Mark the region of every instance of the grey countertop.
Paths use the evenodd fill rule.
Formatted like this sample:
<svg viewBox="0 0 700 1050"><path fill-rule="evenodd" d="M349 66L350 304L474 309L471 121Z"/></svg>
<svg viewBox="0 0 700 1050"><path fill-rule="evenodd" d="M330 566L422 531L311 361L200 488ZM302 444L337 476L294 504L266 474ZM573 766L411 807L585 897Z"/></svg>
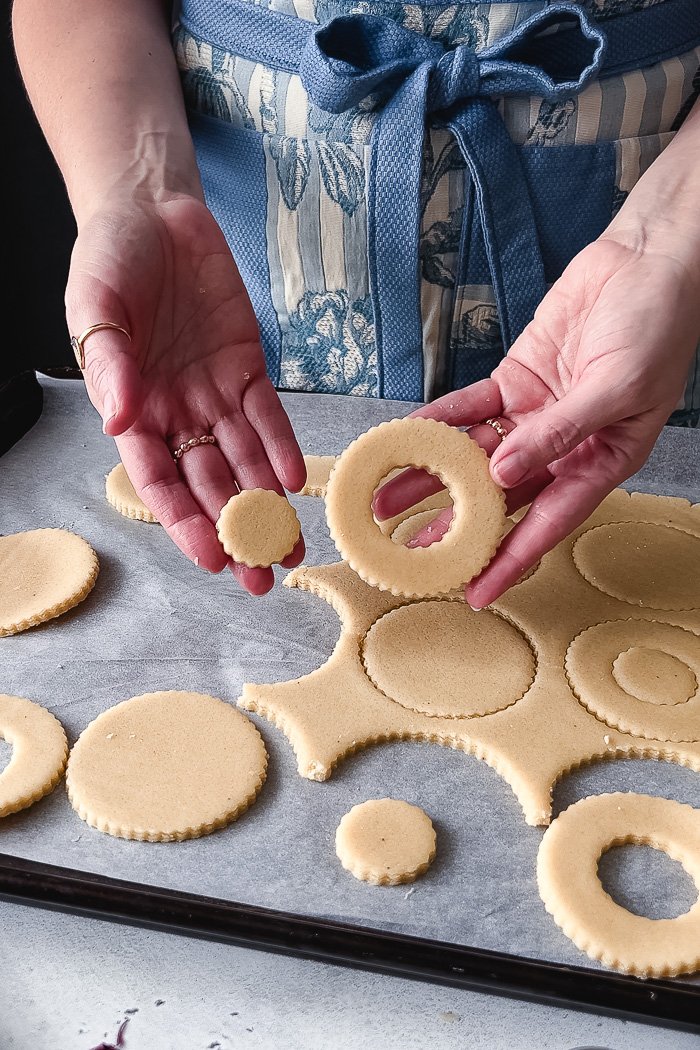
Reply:
<svg viewBox="0 0 700 1050"><path fill-rule="evenodd" d="M453 932L455 888L496 920L470 930L467 907L457 913L460 934L450 939L581 965L588 963L543 914L532 876L541 830L526 827L509 789L482 764L469 759L470 795L474 811L493 808L489 879L480 878L485 852L476 854L448 802L440 809L439 797L464 791L465 756L427 745L397 744L369 751L344 765L325 786L299 779L287 740L259 719L274 770L257 807L230 830L180 847L176 865L170 848L112 840L80 824L60 787L48 800L0 825L0 850L40 860L266 905L406 930L419 935L448 937ZM562 1050L584 1047L685 1049L700 1044L695 1036L245 950L2 903L0 958L0 1050L84 1050L115 1034L127 1016L126 1050L226 1050L230 1047L421 1047ZM46 410L38 426L0 461L0 532L51 524L75 528L97 548L103 566L96 590L83 607L48 626L2 641L0 690L35 698L58 713L72 741L98 711L128 695L181 684L235 700L243 680L283 680L307 672L327 658L338 634L337 619L321 601L279 588L258 603L240 593L232 580L207 577L184 561L159 528L122 520L103 501L103 474L117 461L112 441L103 437L78 383L45 380ZM340 871L330 845L337 820L348 807L389 784L397 796L426 805L446 845L441 861L408 901L400 887L383 897L384 919L377 920L377 894ZM367 426L406 411L407 405L297 395L286 401L302 443L309 452L337 452ZM564 780L555 799L558 809L586 793L633 785L700 805L698 775L665 763L625 762L584 770ZM667 430L642 474L629 487L700 499L700 433ZM318 499L299 502L313 562L335 560ZM200 659L204 626L173 656L172 635L193 598L206 609L207 660ZM636 860L625 877L664 878L670 898L689 891L670 866L655 869ZM144 646L140 637L155 611L160 614ZM423 777L417 783L415 755L420 746ZM289 858L288 870L278 863L277 851ZM133 611L122 627L124 607Z"/></svg>

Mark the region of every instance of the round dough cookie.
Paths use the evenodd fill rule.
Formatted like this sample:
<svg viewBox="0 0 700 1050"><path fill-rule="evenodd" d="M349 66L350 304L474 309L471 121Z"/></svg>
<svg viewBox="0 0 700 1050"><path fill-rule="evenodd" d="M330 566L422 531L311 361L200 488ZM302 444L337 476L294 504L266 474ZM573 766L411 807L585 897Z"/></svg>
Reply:
<svg viewBox="0 0 700 1050"><path fill-rule="evenodd" d="M123 464L119 463L105 477L105 492L108 502L120 513L125 517L150 523L158 523L158 519L146 506L137 494L127 474Z"/></svg>
<svg viewBox="0 0 700 1050"><path fill-rule="evenodd" d="M38 704L27 699L0 694L0 736L12 746L12 754L9 762L0 775L0 818L28 807L52 791L63 774L68 754L66 735L60 722L47 710Z"/></svg>
<svg viewBox="0 0 700 1050"><path fill-rule="evenodd" d="M384 694L404 707L433 716L450 717L471 717L487 714L511 706L525 694L534 680L536 663L530 644L517 628L490 609L475 612L463 601L434 600L403 606L387 613L373 624L364 641L362 655L367 675Z"/></svg>
<svg viewBox="0 0 700 1050"><path fill-rule="evenodd" d="M602 592L631 604L658 610L688 610L700 608L700 537L671 526L637 521L631 522L616 522L598 526L583 533L575 542L572 553L577 570L588 582Z"/></svg>
<svg viewBox="0 0 700 1050"><path fill-rule="evenodd" d="M681 627L659 622L629 619L603 622L588 628L574 638L565 655L565 669L572 689L583 705L601 721L624 732L650 739L679 742L700 740L700 636Z"/></svg>
<svg viewBox="0 0 700 1050"><path fill-rule="evenodd" d="M634 914L616 903L605 891L598 875L598 865L601 855L612 847L626 843L645 844L664 851L673 859L681 863L700 891L700 811L672 800L630 793L615 793L586 798L574 804L555 819L545 833L538 853L537 868L538 888L546 909L566 935L585 953L610 968L644 977L667 976L693 972L700 968L700 898L687 913L671 919L652 919Z"/></svg>
<svg viewBox="0 0 700 1050"><path fill-rule="evenodd" d="M367 801L355 806L342 819L336 831L336 852L344 868L359 879L377 885L395 885L413 881L427 870L436 855L436 835L431 820L423 810L404 801L385 798Z"/></svg>
<svg viewBox="0 0 700 1050"><path fill-rule="evenodd" d="M178 841L205 835L232 822L253 803L266 777L267 755L261 736L252 722L236 708L215 697L190 692L164 691L131 698L103 712L83 732L70 753L66 781L70 802L81 818L95 828L118 837L157 842Z"/></svg>
<svg viewBox="0 0 700 1050"><path fill-rule="evenodd" d="M261 489L248 489L234 495L222 509L216 526L219 538L226 553L236 562L251 567L268 567L281 561L292 552L300 536L300 524L296 512L286 498L271 490Z"/></svg>
<svg viewBox="0 0 700 1050"><path fill-rule="evenodd" d="M399 596L416 597L444 594L473 578L493 556L505 530L505 501L503 493L490 478L486 454L469 436L448 424L421 418L402 418L378 425L359 437L342 453L331 473L326 493L326 514L331 536L340 554L366 583ZM439 477L448 490L455 509L450 529L438 544L412 549L397 544L380 530L372 514L372 498L377 487L394 467L417 466Z"/></svg>
<svg viewBox="0 0 700 1050"><path fill-rule="evenodd" d="M79 536L66 530L49 528L11 534L0 538L0 637L17 633L61 615L84 600L93 588L99 571L99 562L94 551L86 541Z"/></svg>

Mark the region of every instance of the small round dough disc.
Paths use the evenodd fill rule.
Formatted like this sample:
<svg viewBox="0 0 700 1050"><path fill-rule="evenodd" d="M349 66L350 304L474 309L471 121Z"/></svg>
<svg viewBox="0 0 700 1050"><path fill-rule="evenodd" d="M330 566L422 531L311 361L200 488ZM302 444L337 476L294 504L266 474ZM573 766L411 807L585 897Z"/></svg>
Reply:
<svg viewBox="0 0 700 1050"><path fill-rule="evenodd" d="M149 523L158 523L158 519L146 506L136 492L126 472L122 463L115 466L105 478L105 491L108 502L122 515L129 518Z"/></svg>
<svg viewBox="0 0 700 1050"><path fill-rule="evenodd" d="M647 703L674 705L687 702L695 693L698 687L698 680L689 666L674 656L659 649L634 646L621 653L613 663L612 674L616 682L627 694Z"/></svg>
<svg viewBox="0 0 700 1050"><path fill-rule="evenodd" d="M192 692L164 691L131 698L100 714L83 732L70 753L66 782L71 803L82 819L95 828L118 837L148 841L176 841L205 835L233 821L254 801L266 777L267 753L261 737L253 723L234 707L217 698Z"/></svg>
<svg viewBox="0 0 700 1050"><path fill-rule="evenodd" d="M452 717L470 717L487 714L511 706L527 692L535 676L536 662L531 646L517 628L490 609L475 612L463 601L435 600L402 606L387 613L372 625L364 641L363 660L368 676L385 695L407 708L433 716Z"/></svg>
<svg viewBox="0 0 700 1050"><path fill-rule="evenodd" d="M671 526L644 522L615 522L590 529L579 537L573 546L573 558L579 573L594 587L611 596L640 607L663 610L688 610L700 608L700 537Z"/></svg>
<svg viewBox="0 0 700 1050"><path fill-rule="evenodd" d="M359 879L377 885L395 885L413 881L427 870L436 854L436 835L431 820L423 810L404 801L385 798L367 801L355 806L342 819L336 831L336 852L344 868Z"/></svg>
<svg viewBox="0 0 700 1050"><path fill-rule="evenodd" d="M261 489L248 489L234 495L222 509L216 526L219 538L225 551L235 562L251 567L268 567L281 561L292 552L300 536L300 523L295 511L286 498L271 490Z"/></svg>
<svg viewBox="0 0 700 1050"><path fill-rule="evenodd" d="M610 968L644 977L667 976L693 972L700 968L700 898L686 913L672 919L652 919L632 913L615 902L605 891L598 875L598 863L602 854L612 847L626 843L643 844L662 850L682 865L700 890L700 810L668 799L630 793L615 793L585 798L571 806L555 819L545 833L538 852L537 877L539 891L546 908L562 931L585 953Z"/></svg>
<svg viewBox="0 0 700 1050"><path fill-rule="evenodd" d="M506 529L504 492L490 478L487 455L466 433L439 421L408 417L389 421L367 431L346 448L331 471L326 494L326 515L331 536L342 557L368 585L405 597L428 597L447 593L472 579L491 560ZM372 499L377 488L395 467L419 467L438 477L447 489L455 509L450 528L440 541L414 550L393 542L391 535L385 535L372 515Z"/></svg>
<svg viewBox="0 0 700 1050"><path fill-rule="evenodd" d="M93 588L99 571L98 559L90 545L78 535L63 529L39 529L0 537L0 637L17 633L61 615L84 600Z"/></svg>
<svg viewBox="0 0 700 1050"><path fill-rule="evenodd" d="M653 621L628 619L603 622L587 628L573 639L565 655L565 670L574 693L589 711L608 725L635 736L664 741L700 741L700 636L679 626ZM640 671L644 673L644 684L640 683Z"/></svg>
<svg viewBox="0 0 700 1050"><path fill-rule="evenodd" d="M38 704L27 699L0 694L0 736L12 746L12 754L9 762L0 775L0 818L30 806L50 792L56 785L64 771L68 754L66 735L60 722L47 710Z"/></svg>

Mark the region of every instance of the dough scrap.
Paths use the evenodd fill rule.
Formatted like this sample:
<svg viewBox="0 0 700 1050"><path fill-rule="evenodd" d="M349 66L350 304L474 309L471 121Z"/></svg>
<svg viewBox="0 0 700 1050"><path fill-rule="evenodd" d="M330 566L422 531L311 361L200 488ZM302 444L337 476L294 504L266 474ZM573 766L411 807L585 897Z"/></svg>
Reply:
<svg viewBox="0 0 700 1050"><path fill-rule="evenodd" d="M361 656L364 639L375 621L406 601L367 585L344 563L296 569L286 577L285 584L314 594L330 604L341 619L341 635L326 664L300 679L272 684L245 684L239 706L258 712L286 734L295 753L299 775L319 782L328 778L341 760L368 746L396 739L430 741L462 750L487 762L511 786L529 825L547 825L551 816L551 787L574 768L599 760L629 757L664 759L700 772L700 743L670 742L625 734L613 729L590 713L572 693L563 665L570 641L593 623L630 617L630 606L592 587L577 571L570 550L580 534L606 522L645 520L668 524L700 536L700 509L683 500L615 491L576 532L541 560L540 566L528 579L520 581L492 607L522 632L537 655L537 672L530 688L520 700L504 710L475 718L440 718L404 708L380 692L366 675ZM662 617L700 634L700 608ZM660 613L637 608L634 616L641 620L659 620Z"/></svg>
<svg viewBox="0 0 700 1050"><path fill-rule="evenodd" d="M251 567L268 567L281 561L292 552L300 536L300 522L294 509L285 497L271 490L263 489L247 489L233 496L222 509L216 525L218 536L226 553L236 562Z"/></svg>
<svg viewBox="0 0 700 1050"><path fill-rule="evenodd" d="M536 660L530 645L517 629L497 614L488 610L476 613L463 601L432 600L403 606L387 613L373 624L364 640L362 658L367 675L384 694L404 707L432 716L453 717L473 717L494 712L510 706L522 698L535 679ZM500 658L507 652L507 664Z"/></svg>
<svg viewBox="0 0 700 1050"><path fill-rule="evenodd" d="M261 737L253 723L228 703L213 697L192 692L166 691L140 695L120 703L99 715L83 732L71 751L65 780L72 808L91 826L116 837L155 842L179 841L205 835L234 821L253 803L266 777L267 753Z"/></svg>
<svg viewBox="0 0 700 1050"><path fill-rule="evenodd" d="M583 532L573 547L573 558L580 573L592 585L607 594L633 605L662 610L695 610L700 603L700 537L665 523L636 522L615 522Z"/></svg>
<svg viewBox="0 0 700 1050"><path fill-rule="evenodd" d="M136 492L122 463L118 463L105 477L105 492L107 500L115 509L125 517L149 523L158 523L158 519L143 502Z"/></svg>
<svg viewBox="0 0 700 1050"><path fill-rule="evenodd" d="M9 762L0 775L0 818L28 807L52 791L63 774L68 756L68 746L65 732L57 718L42 706L30 700L2 694L0 698L0 736L12 746L12 754Z"/></svg>
<svg viewBox="0 0 700 1050"><path fill-rule="evenodd" d="M330 473L338 457L331 455L310 455L303 455L307 473L307 479L299 494L305 496L324 497Z"/></svg>
<svg viewBox="0 0 700 1050"><path fill-rule="evenodd" d="M505 530L505 497L489 476L487 455L468 435L446 424L428 419L406 417L378 425L347 446L330 473L326 498L326 514L331 536L339 552L355 572L370 585L406 597L424 597L447 593L475 576L493 556ZM439 477L448 490L455 508L451 528L441 541L426 548L410 549L392 542L391 537L383 534L373 517L371 503L376 488L393 467L411 465L422 468Z"/></svg>
<svg viewBox="0 0 700 1050"><path fill-rule="evenodd" d="M59 616L84 600L93 588L99 571L99 562L93 549L82 537L63 529L48 528L10 534L0 538L0 637L15 634Z"/></svg>
<svg viewBox="0 0 700 1050"><path fill-rule="evenodd" d="M627 619L597 624L588 628L574 638L566 653L565 666L571 687L584 706L607 724L633 735L669 741L700 741L700 636L683 628L664 623ZM651 703L627 691L620 680L626 668L629 675L630 651L634 648L643 650L646 669L657 651L665 668L669 656L679 662L686 673L685 682L692 681L694 688L681 702L671 703L664 702L664 684L660 683L656 701ZM615 675L615 668L621 658L623 671ZM646 686L649 690L654 683L647 678Z"/></svg>
<svg viewBox="0 0 700 1050"><path fill-rule="evenodd" d="M385 798L366 801L353 807L341 820L336 833L336 853L344 868L358 879L376 885L395 885L412 882L427 870L436 855L436 834L430 818L421 808L400 800Z"/></svg>
<svg viewBox="0 0 700 1050"><path fill-rule="evenodd" d="M615 793L585 798L571 806L555 819L545 833L538 853L537 866L538 888L546 909L560 928L581 950L607 967L644 977L669 976L693 972L700 968L700 899L684 914L675 918L654 920L634 914L616 903L604 890L598 875L598 863L601 855L611 847L628 843L649 845L663 851L682 864L700 892L700 810L672 800L631 793Z"/></svg>

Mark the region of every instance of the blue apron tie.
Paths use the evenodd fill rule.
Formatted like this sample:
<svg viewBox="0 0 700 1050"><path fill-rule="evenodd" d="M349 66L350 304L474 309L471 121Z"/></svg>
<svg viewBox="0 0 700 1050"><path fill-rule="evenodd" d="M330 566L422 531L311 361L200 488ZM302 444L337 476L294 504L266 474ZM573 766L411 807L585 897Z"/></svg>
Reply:
<svg viewBox="0 0 700 1050"><path fill-rule="evenodd" d="M496 44L478 54L465 43L449 51L437 41L411 32L390 19L362 14L339 16L310 34L301 55L298 72L310 97L320 109L336 113L348 110L377 90L390 94L375 122L371 139L367 198L369 266L375 313L375 333L379 351L381 396L405 400L420 400L424 396L419 258L421 169L427 118L450 129L457 142L472 181L506 350L529 322L547 287L530 197L518 153L503 124L493 97L530 93L550 100L577 93L600 71L605 49L604 33L592 25L582 10L557 3L532 16ZM554 78L544 67L528 63L530 48L545 29L550 32L574 29L580 36L574 51L585 56L567 79ZM458 272L457 283L462 283L467 275Z"/></svg>

